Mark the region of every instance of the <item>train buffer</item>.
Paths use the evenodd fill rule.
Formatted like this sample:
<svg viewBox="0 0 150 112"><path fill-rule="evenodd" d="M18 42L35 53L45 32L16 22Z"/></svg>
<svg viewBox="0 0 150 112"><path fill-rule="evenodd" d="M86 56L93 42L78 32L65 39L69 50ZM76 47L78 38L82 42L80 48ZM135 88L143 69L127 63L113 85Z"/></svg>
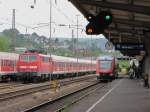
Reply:
<svg viewBox="0 0 150 112"><path fill-rule="evenodd" d="M81 112L80 109L83 112L150 112L150 89L144 88L143 86L143 82L140 80L133 80L126 78L124 79L118 79L118 80L111 83L113 85L111 85L107 88L102 88L105 90L98 90L94 93L94 97L93 95L87 96L89 97L82 100L76 105L73 106L68 109L71 112ZM86 102L86 106L85 104Z"/></svg>

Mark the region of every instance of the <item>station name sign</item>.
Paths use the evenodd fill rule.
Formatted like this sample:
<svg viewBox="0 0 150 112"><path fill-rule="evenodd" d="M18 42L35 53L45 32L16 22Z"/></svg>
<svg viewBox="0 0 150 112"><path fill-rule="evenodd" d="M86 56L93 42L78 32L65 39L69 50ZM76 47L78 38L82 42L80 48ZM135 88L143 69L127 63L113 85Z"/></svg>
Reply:
<svg viewBox="0 0 150 112"><path fill-rule="evenodd" d="M145 44L143 43L115 43L115 50L145 50Z"/></svg>

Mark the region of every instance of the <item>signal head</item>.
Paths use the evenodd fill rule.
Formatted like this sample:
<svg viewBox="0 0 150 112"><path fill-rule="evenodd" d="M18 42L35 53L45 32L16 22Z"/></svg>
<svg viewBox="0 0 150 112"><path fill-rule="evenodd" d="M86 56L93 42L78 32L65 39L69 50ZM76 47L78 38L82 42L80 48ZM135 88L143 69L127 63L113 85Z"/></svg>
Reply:
<svg viewBox="0 0 150 112"><path fill-rule="evenodd" d="M86 15L88 16L86 17L89 22L91 22L95 20L95 16L91 14L88 14L90 15Z"/></svg>
<svg viewBox="0 0 150 112"><path fill-rule="evenodd" d="M110 18L110 15L106 15L105 19L108 20L110 20L111 16Z"/></svg>
<svg viewBox="0 0 150 112"><path fill-rule="evenodd" d="M94 30L94 24L93 26L90 22L86 27L86 34L92 34Z"/></svg>
<svg viewBox="0 0 150 112"><path fill-rule="evenodd" d="M110 12L106 11L103 11L99 13L96 17L92 15L88 15L87 18L87 19L89 22L89 23L86 27L86 34L91 35L95 35L102 34L109 24L110 25L112 22L112 14Z"/></svg>
<svg viewBox="0 0 150 112"><path fill-rule="evenodd" d="M103 29L99 29L96 24L97 23L92 22L90 23L86 26L86 34L89 35L96 35L101 34L104 30Z"/></svg>
<svg viewBox="0 0 150 112"><path fill-rule="evenodd" d="M100 12L96 17L96 21L98 25L99 23L99 26L105 27L112 23L112 14L110 12L106 11L104 11Z"/></svg>

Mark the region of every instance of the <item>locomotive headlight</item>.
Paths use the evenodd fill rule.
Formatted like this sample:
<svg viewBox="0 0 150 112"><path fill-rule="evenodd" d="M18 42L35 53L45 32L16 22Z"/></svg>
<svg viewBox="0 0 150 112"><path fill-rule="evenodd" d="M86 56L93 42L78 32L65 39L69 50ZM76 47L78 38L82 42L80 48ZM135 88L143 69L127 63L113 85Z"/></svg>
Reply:
<svg viewBox="0 0 150 112"><path fill-rule="evenodd" d="M29 66L29 68L34 69L38 68L36 67L38 66Z"/></svg>
<svg viewBox="0 0 150 112"><path fill-rule="evenodd" d="M27 66L20 66L19 68L23 69L27 68Z"/></svg>

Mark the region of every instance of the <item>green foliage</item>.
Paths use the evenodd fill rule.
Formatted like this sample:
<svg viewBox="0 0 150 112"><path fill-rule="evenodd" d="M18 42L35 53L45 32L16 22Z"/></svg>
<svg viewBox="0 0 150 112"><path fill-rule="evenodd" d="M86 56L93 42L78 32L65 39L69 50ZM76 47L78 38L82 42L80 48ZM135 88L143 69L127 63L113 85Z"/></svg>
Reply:
<svg viewBox="0 0 150 112"><path fill-rule="evenodd" d="M128 69L129 67L129 61L127 60L119 60L119 68L122 68L120 69L124 68Z"/></svg>
<svg viewBox="0 0 150 112"><path fill-rule="evenodd" d="M36 38L36 36L39 36L35 33L34 33L27 38L27 37L24 36L26 35L20 34L18 30L14 30L14 31L11 29L6 29L8 30L4 30L2 33L3 37L5 37L5 39L0 40L5 43L6 43L6 45L5 50L2 51L11 51L13 42L13 36L15 36L15 46L18 47L22 47L31 49L32 48L42 48L43 45L40 43L35 42L32 38ZM3 47L2 49L4 49Z"/></svg>
<svg viewBox="0 0 150 112"><path fill-rule="evenodd" d="M52 38L51 42L50 44L49 39L44 36L40 36L36 33L28 34L22 34L17 30L7 29L2 32L2 38L0 38L0 50L2 51L6 51L10 52L12 48L11 48L13 43L13 39L15 35L15 46L17 47L21 47L29 49L41 49L42 53L47 53L45 52L51 53L56 55L72 57L77 57L77 56L81 58L87 57L91 57L91 56L96 59L99 56L103 54L106 55L116 55L116 51L115 53L111 52L113 53L104 52L102 46L106 46L105 45L106 40L102 39L98 39L80 38L78 41L78 51L76 50L76 54L75 51L76 48L77 50L77 39L75 38Z"/></svg>
<svg viewBox="0 0 150 112"><path fill-rule="evenodd" d="M9 42L5 36L0 36L0 51L8 51L9 43Z"/></svg>
<svg viewBox="0 0 150 112"><path fill-rule="evenodd" d="M70 57L74 56L72 51L68 50L69 49L60 48L59 49L53 50L52 53L56 55L63 56Z"/></svg>

